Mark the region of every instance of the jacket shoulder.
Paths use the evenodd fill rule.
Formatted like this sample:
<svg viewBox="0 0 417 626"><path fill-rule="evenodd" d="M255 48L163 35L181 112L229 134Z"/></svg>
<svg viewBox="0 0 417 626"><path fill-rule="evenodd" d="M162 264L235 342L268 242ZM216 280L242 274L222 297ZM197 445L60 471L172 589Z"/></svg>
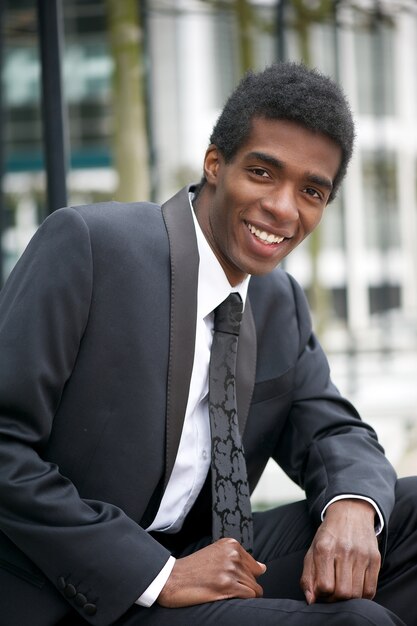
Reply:
<svg viewBox="0 0 417 626"><path fill-rule="evenodd" d="M89 232L93 253L103 252L113 254L117 257L140 249L143 257L154 254L158 250L165 250L168 242L167 235L160 206L156 204L147 202L124 203L114 202L101 203L72 207L68 210L75 211L83 220Z"/></svg>
<svg viewBox="0 0 417 626"><path fill-rule="evenodd" d="M251 277L248 293L258 334L272 326L279 328L281 333L283 329L297 330L300 351L310 336L312 331L311 318L308 303L303 290L295 278L283 269L278 268L263 276L255 276Z"/></svg>

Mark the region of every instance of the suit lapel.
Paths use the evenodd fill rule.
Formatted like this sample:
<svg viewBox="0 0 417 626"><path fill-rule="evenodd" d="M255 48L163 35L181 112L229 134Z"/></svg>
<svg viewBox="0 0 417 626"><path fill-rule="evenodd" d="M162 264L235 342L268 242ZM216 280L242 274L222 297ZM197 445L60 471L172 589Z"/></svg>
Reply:
<svg viewBox="0 0 417 626"><path fill-rule="evenodd" d="M187 403L195 349L195 327L197 311L197 292L199 257L194 225L189 206L188 188L184 188L161 207L169 239L171 262L171 302L170 325L170 348L167 395L166 436L166 460L164 484L165 489L173 468L179 445ZM255 379L256 357L256 333L249 298L245 307L238 344L236 388L239 423L241 434L244 431Z"/></svg>
<svg viewBox="0 0 417 626"><path fill-rule="evenodd" d="M171 265L171 299L170 322L170 348L167 395L166 436L166 460L164 484L165 489L173 468L180 440L187 402L192 370L195 346L195 327L197 311L197 291L199 258L194 225L189 206L188 188L184 188L161 207L169 238Z"/></svg>

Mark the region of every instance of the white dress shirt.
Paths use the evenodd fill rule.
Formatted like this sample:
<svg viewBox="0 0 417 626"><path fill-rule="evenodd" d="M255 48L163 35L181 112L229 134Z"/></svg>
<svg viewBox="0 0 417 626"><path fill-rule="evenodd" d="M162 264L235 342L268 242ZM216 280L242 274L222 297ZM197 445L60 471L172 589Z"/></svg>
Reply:
<svg viewBox="0 0 417 626"><path fill-rule="evenodd" d="M186 517L199 495L209 471L211 459L211 443L210 424L208 414L208 372L213 333L214 309L226 299L231 292L238 292L245 304L248 287L249 277L235 287L231 286L220 264L209 245L199 225L193 210L190 197L190 208L193 216L200 260L198 275L197 310L195 349L189 394L180 442L174 467L155 518L147 530L175 533L180 530ZM136 602L143 606L151 606L158 596L170 574L176 560L171 556L162 571Z"/></svg>
<svg viewBox="0 0 417 626"><path fill-rule="evenodd" d="M208 375L210 355L213 333L214 309L227 298L231 292L238 292L245 304L250 276L235 288L231 286L220 264L209 245L199 225L191 204L192 194L190 194L190 206L195 226L199 258L195 351L188 399L181 438L175 464L155 518L147 530L174 533L178 532L201 491L210 467L211 455L211 446L210 425L208 413ZM167 581L175 563L175 559L171 556L159 574L135 603L147 607L153 604ZM375 508L380 520L378 531L382 530L383 518L376 505L371 499L359 497L370 502ZM322 513L322 520L328 507L334 501L344 498L354 498L359 496L344 495L335 498L327 504Z"/></svg>

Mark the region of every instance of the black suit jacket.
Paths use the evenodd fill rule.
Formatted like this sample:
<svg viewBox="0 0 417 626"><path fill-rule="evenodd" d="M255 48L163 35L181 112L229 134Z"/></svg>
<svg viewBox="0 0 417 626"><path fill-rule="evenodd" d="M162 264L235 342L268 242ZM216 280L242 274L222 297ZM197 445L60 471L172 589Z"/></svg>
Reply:
<svg viewBox="0 0 417 626"><path fill-rule="evenodd" d="M52 583L51 593L67 594L70 585L87 599L90 613L72 597L65 600L94 625L111 624L134 603L167 561L169 552L142 529L160 500L171 471L179 443L193 361L198 269L198 253L186 188L161 208L149 203L123 204L111 203L58 210L44 222L29 245L0 295L0 567L10 573L9 595L21 577L39 587ZM251 489L255 487L269 458L273 457L306 492L311 514L318 522L325 503L341 492L373 497L387 521L393 506L395 476L373 433L331 383L327 361L312 331L306 302L300 287L284 272L278 269L265 277L252 277L239 344L237 386L239 415Z"/></svg>

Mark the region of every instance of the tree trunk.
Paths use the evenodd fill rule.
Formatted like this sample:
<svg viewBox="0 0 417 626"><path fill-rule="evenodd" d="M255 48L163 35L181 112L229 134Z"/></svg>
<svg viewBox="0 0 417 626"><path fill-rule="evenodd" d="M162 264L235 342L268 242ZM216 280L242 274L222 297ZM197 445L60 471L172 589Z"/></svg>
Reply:
<svg viewBox="0 0 417 626"><path fill-rule="evenodd" d="M315 330L319 336L325 328L329 316L330 296L329 292L323 286L320 281L319 274L319 258L322 246L320 224L309 237L309 250L312 270L310 290L310 300L313 311L315 324ZM321 2L311 7L306 4L304 0L291 0L295 15L294 27L298 38L299 47L302 61L307 66L311 66L310 41L310 29L313 21L323 21L332 15L332 4L330 0L321 0Z"/></svg>
<svg viewBox="0 0 417 626"><path fill-rule="evenodd" d="M114 163L119 179L115 198L120 201L148 200L149 190L149 168L145 110L142 34L137 0L107 0L108 24L112 56L114 64L113 77L114 137Z"/></svg>

